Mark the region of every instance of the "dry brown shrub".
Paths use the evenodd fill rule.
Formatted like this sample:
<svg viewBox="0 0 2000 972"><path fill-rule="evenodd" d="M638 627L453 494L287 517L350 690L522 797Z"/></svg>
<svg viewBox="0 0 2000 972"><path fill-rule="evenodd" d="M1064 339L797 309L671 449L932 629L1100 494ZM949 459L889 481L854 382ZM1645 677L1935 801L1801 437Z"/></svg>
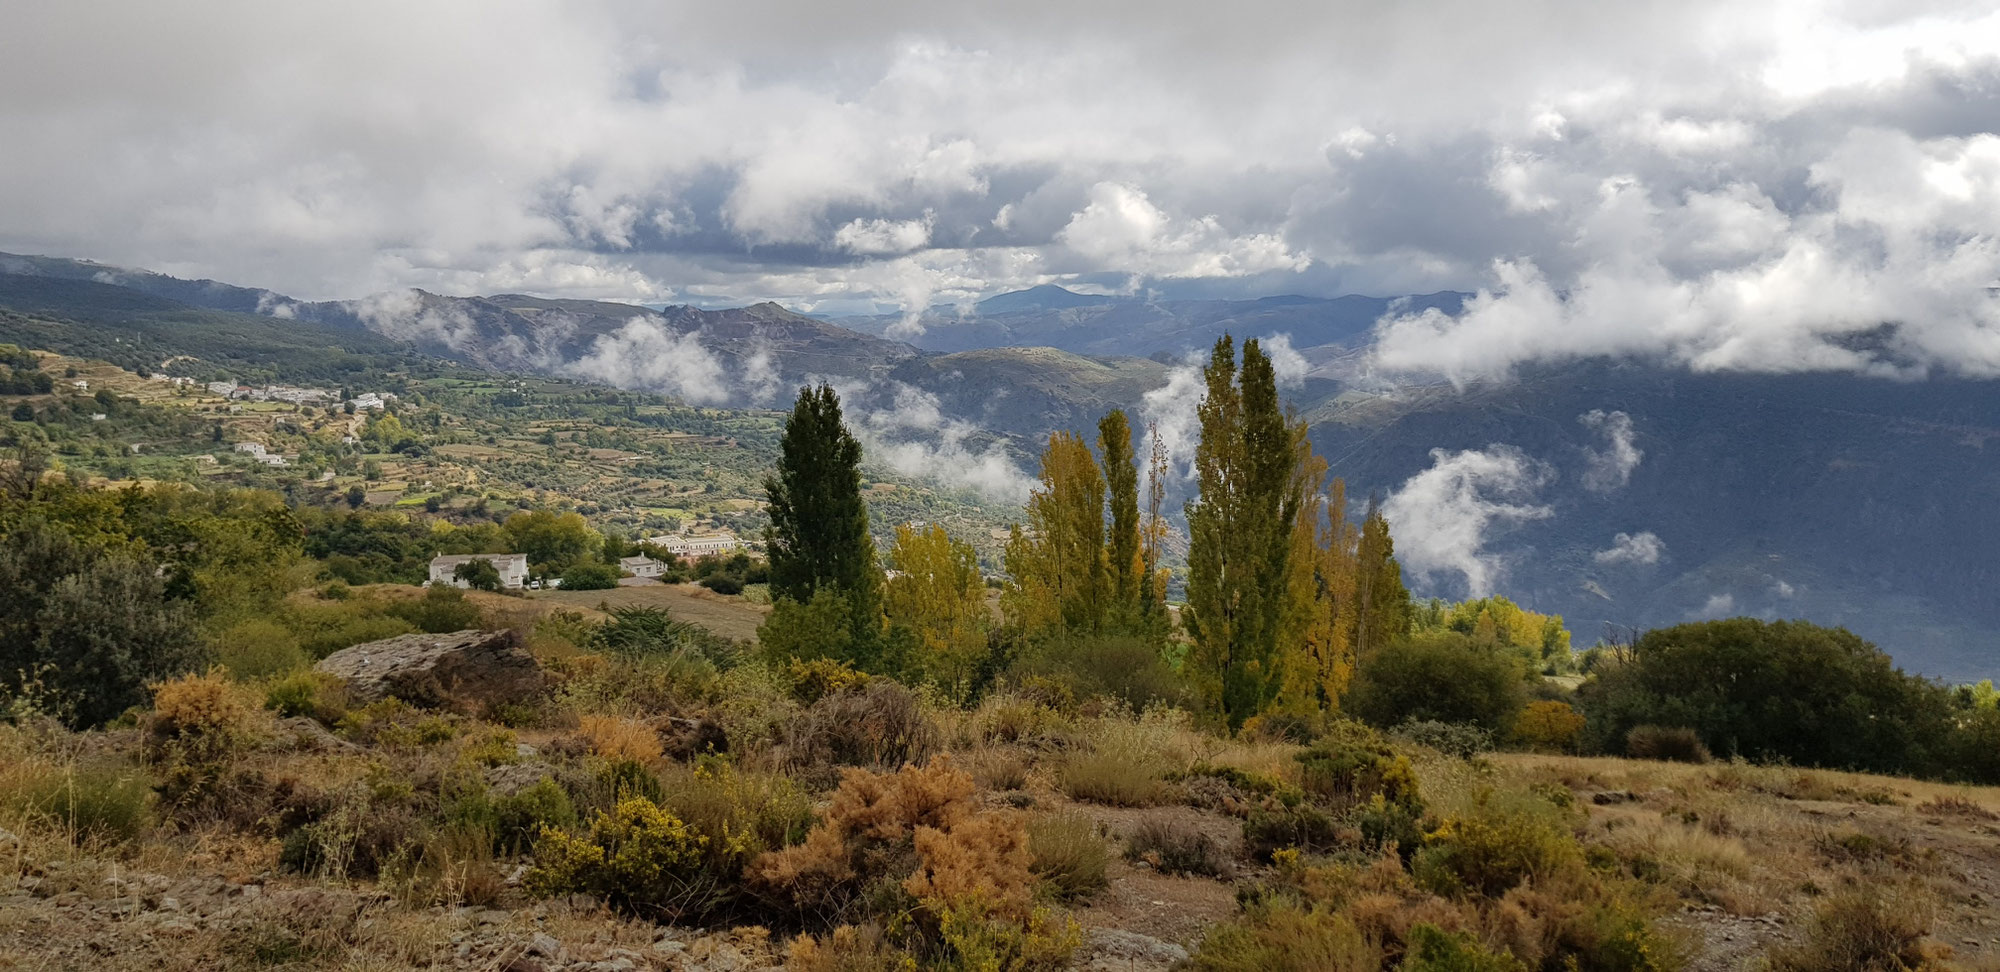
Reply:
<svg viewBox="0 0 2000 972"><path fill-rule="evenodd" d="M199 736L212 739L241 740L251 733L260 717L258 708L244 699L242 690L217 670L203 675L186 675L154 686L154 707L148 733L156 740Z"/></svg>
<svg viewBox="0 0 2000 972"><path fill-rule="evenodd" d="M916 965L913 957L887 944L879 927L871 924L862 926L841 925L823 937L817 939L810 935L801 935L792 942L787 953L787 968L797 972L914 972Z"/></svg>
<svg viewBox="0 0 2000 972"><path fill-rule="evenodd" d="M1955 794L1941 794L1915 807L1918 812L1929 816L1954 817L1985 821L2000 819L2000 814L1996 814L1982 805L1968 798Z"/></svg>
<svg viewBox="0 0 2000 972"><path fill-rule="evenodd" d="M1029 915L1034 877L1031 873L1032 856L1020 814L1009 812L989 812L966 817L949 830L917 828L914 841L920 862L917 870L902 883L905 890L939 914L955 903L979 899L990 915L1023 920Z"/></svg>
<svg viewBox="0 0 2000 972"><path fill-rule="evenodd" d="M1772 949L1768 964L1772 972L1869 972L1877 970L1932 969L1939 949L1925 940L1935 916L1927 899L1913 893L1896 894L1871 884L1840 890L1822 899L1804 928L1801 943Z"/></svg>
<svg viewBox="0 0 2000 972"><path fill-rule="evenodd" d="M803 916L833 923L850 916L865 891L885 879L899 879L911 895L948 907L952 896L976 889L988 896L988 906L1024 913L1032 881L1026 835L1017 815L978 812L972 797L976 789L971 778L941 754L925 766L907 766L892 774L849 769L819 825L812 828L803 844L764 854L745 873L752 886Z"/></svg>
<svg viewBox="0 0 2000 972"><path fill-rule="evenodd" d="M840 765L892 768L923 761L937 746L937 734L914 695L894 681L875 680L836 691L818 700L783 728L785 761L793 768Z"/></svg>
<svg viewBox="0 0 2000 972"><path fill-rule="evenodd" d="M649 766L656 765L661 761L663 749L658 734L652 728L637 720L613 716L586 715L579 718L578 733L588 744L592 752L609 760L627 760Z"/></svg>
<svg viewBox="0 0 2000 972"><path fill-rule="evenodd" d="M985 748L961 755L958 760L983 789L1004 791L1021 789L1027 785L1028 763L1024 755L1016 750L1001 748Z"/></svg>

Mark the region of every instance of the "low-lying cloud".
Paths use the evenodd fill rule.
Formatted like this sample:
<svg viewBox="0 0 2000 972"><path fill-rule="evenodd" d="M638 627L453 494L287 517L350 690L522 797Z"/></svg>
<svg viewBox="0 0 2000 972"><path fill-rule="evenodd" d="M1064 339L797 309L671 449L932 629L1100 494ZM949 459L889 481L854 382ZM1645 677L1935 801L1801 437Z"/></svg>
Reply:
<svg viewBox="0 0 2000 972"><path fill-rule="evenodd" d="M1624 487L1630 482L1631 475L1643 459L1644 452L1636 446L1633 423L1629 415L1622 411L1593 410L1578 417L1579 424L1602 435L1606 442L1604 449L1584 448L1586 464L1582 477L1583 484L1593 492L1608 493Z"/></svg>
<svg viewBox="0 0 2000 972"><path fill-rule="evenodd" d="M1500 557L1484 549L1492 528L1547 518L1554 514L1551 507L1537 502L1537 492L1554 478L1554 470L1511 445L1493 444L1486 449L1454 452L1434 448L1431 467L1418 473L1388 495L1380 509L1392 528L1399 560L1419 581L1429 581L1437 573L1458 574L1470 597L1490 595L1505 566Z"/></svg>

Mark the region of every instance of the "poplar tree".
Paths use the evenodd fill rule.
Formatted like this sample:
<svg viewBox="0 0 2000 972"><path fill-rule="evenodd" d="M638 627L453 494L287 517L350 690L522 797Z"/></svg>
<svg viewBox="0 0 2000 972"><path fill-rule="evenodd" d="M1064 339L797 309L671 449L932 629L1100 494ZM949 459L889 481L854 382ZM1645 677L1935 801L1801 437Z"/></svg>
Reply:
<svg viewBox="0 0 2000 972"><path fill-rule="evenodd" d="M1402 581L1400 567L1393 554L1393 540L1376 498L1372 497L1358 538L1355 569L1354 611L1350 625L1350 646L1356 658L1366 658L1411 630L1413 612L1409 594Z"/></svg>
<svg viewBox="0 0 2000 972"><path fill-rule="evenodd" d="M1114 408L1099 423L1099 452L1108 494L1110 511L1109 534L1106 550L1110 591L1110 617L1115 625L1128 629L1136 627L1143 609L1148 568L1142 558L1138 497L1138 472L1133 451L1131 430L1126 413Z"/></svg>
<svg viewBox="0 0 2000 972"><path fill-rule="evenodd" d="M1242 369L1237 368L1232 339L1226 335L1216 344L1205 372L1206 396L1197 412L1202 437L1195 456L1200 495L1186 507L1191 535L1186 623L1194 643L1191 659L1198 684L1232 729L1270 705L1284 684L1279 642L1287 609L1294 530L1307 493L1301 462L1304 456L1304 426L1288 418L1279 400L1273 366L1254 339L1244 342Z"/></svg>
<svg viewBox="0 0 2000 972"><path fill-rule="evenodd" d="M856 653L864 653L877 642L881 621L881 576L868 526L868 511L860 493L860 445L843 423L839 397L830 386L802 388L783 433L777 473L765 479L771 525L766 533L772 598L800 605L812 604L816 595L832 595L844 601Z"/></svg>
<svg viewBox="0 0 2000 972"><path fill-rule="evenodd" d="M975 551L969 544L952 539L941 526L932 525L922 530L899 524L889 558L897 573L886 581L884 603L888 623L909 632L919 653L908 661L911 672L932 677L950 690L965 684L987 651L987 613L984 584Z"/></svg>
<svg viewBox="0 0 2000 972"><path fill-rule="evenodd" d="M1006 551L1006 565L1013 582L1003 596L1009 617L1030 631L1059 627L1078 632L1098 632L1104 628L1110 600L1105 547L1105 482L1086 443L1072 432L1053 432L1042 456L1041 486L1029 497L1026 528L1015 526Z"/></svg>

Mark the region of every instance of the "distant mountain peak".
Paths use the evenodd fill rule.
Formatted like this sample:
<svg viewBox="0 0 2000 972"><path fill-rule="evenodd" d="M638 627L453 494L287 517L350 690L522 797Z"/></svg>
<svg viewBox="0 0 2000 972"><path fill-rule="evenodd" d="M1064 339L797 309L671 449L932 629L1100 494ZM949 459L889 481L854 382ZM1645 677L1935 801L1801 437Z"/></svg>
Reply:
<svg viewBox="0 0 2000 972"><path fill-rule="evenodd" d="M979 313L985 315L1021 312L1055 310L1114 302L1120 298L1110 296L1081 294L1053 284L1043 284L1023 290L1005 293L980 301L976 306Z"/></svg>

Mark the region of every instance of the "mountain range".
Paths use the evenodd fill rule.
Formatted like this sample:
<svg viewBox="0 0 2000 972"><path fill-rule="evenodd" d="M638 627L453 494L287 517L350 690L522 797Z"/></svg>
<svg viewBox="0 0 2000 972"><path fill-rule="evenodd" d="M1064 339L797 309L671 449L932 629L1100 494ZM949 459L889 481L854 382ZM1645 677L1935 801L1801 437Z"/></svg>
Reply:
<svg viewBox="0 0 2000 972"><path fill-rule="evenodd" d="M854 404L855 417L885 443L918 442L934 470L959 472L974 459L1031 470L1038 445L1052 429L1088 430L1106 409L1120 406L1168 423L1190 405L1189 357L1222 335L1283 339L1297 357L1286 392L1351 497L1380 496L1396 525L1399 550L1417 592L1452 597L1491 591L1569 618L1580 641L1593 641L1606 624L1643 628L1721 614L1797 617L1846 626L1881 644L1914 671L1957 680L1992 676L2000 646L2000 516L2000 384L1966 380L1895 381L1844 374L1697 373L1661 364L1600 360L1531 369L1508 382L1387 381L1367 366L1373 324L1386 313L1434 308L1456 314L1465 295L1178 301L1082 294L1047 286L916 314L821 320L766 303L721 311L502 295L454 298L412 290L356 300L307 302L265 290L55 258L0 255L0 309L89 325L71 336L10 317L0 341L74 342L104 356L143 338L152 355L172 351L176 327L228 328L243 352L323 341L361 355L408 347L495 371L559 375L672 394L712 406L776 406L805 380L832 380Z"/></svg>

